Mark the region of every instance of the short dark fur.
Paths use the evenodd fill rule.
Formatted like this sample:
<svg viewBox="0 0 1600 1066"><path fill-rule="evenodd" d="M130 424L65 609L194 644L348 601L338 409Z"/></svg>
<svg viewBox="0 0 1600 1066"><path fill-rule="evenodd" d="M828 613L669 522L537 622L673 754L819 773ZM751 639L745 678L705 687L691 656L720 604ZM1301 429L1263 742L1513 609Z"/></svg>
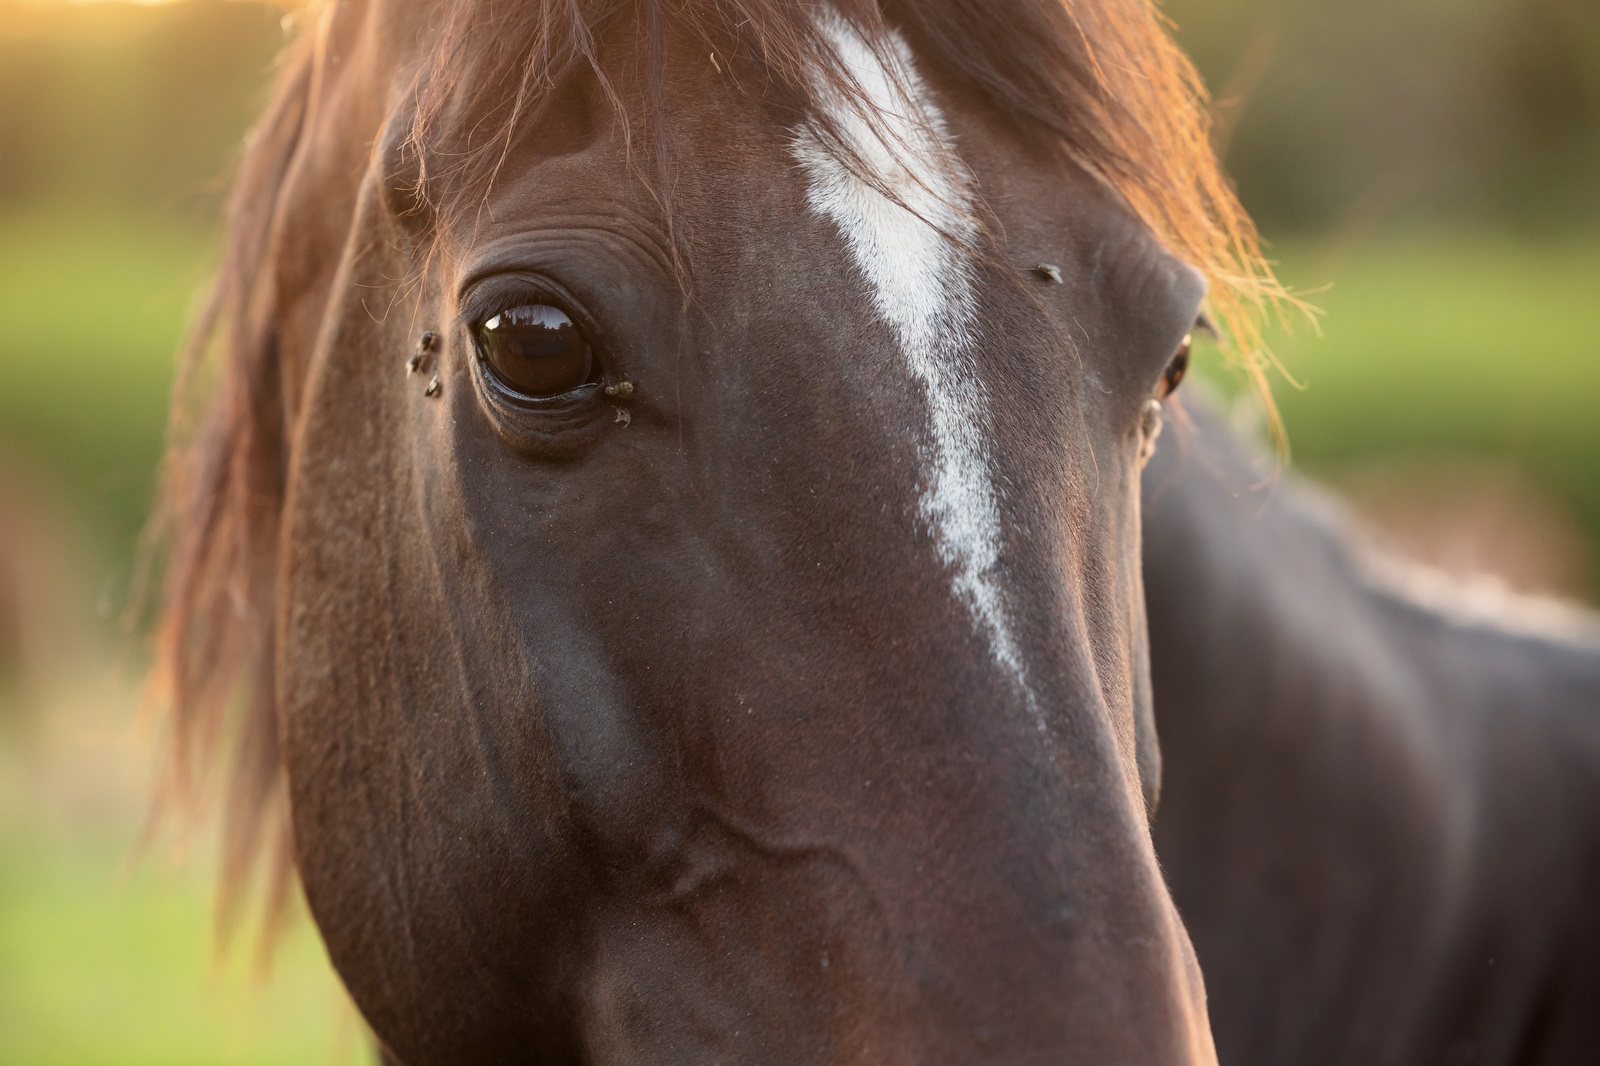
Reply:
<svg viewBox="0 0 1600 1066"><path fill-rule="evenodd" d="M1422 605L1372 577L1368 553L1338 509L1293 480L1263 490L1267 466L1190 396L1195 428L1172 426L1146 478L1146 575L1155 698L1166 771L1164 804L1156 822L1156 846L1205 970L1220 1058L1237 1066L1438 1063L1480 1066L1581 1066L1600 1055L1600 663L1600 619L1574 614L1563 634L1518 633L1488 618L1475 622Z"/></svg>
<svg viewBox="0 0 1600 1066"><path fill-rule="evenodd" d="M285 185L335 180L329 152L306 136L307 109L330 75L325 65L340 25L360 20L336 3L302 16L305 27L283 56L274 99L252 135L231 196L226 251L210 296L192 331L175 396L161 520L169 563L154 692L172 711L172 762L164 801L206 805L195 770L233 730L223 722L233 707L240 722L229 791L224 913L246 879L264 840L286 857L284 809L276 802L278 758L271 728L273 584L287 456L284 436L302 369L279 360L279 278L327 267L342 236L291 210ZM1088 2L947 0L936 3L839 4L868 26L887 21L910 31L921 54L982 95L996 119L1012 123L1041 152L1069 157L1106 181L1172 249L1208 274L1212 307L1228 322L1248 366L1259 373L1254 311L1282 293L1261 257L1255 233L1210 150L1206 100L1197 77L1146 0ZM656 195L668 202L675 180L662 119L659 51L666 22L688 23L709 51L723 51L752 94L785 98L796 115L807 110L812 65L844 78L818 41L807 4L770 0L664 5L654 0L456 0L433 7L415 82L401 82L396 125L377 146L392 153L391 205L408 224L430 228L478 211L514 137L551 107L551 90L581 65L594 72L602 105L616 109L628 131L642 118ZM639 105L623 99L596 53L596 35L609 25L632 20L647 28L648 91ZM268 874L280 897L289 871L281 862Z"/></svg>
<svg viewBox="0 0 1600 1066"><path fill-rule="evenodd" d="M792 148L798 124L827 142L829 121L807 106L807 64L845 91L805 5L770 2L594 4L345 0L324 8L286 58L281 91L252 147L233 204L229 254L193 349L169 473L174 547L159 662L174 699L175 782L230 732L237 737L227 875L237 884L265 839L282 841L277 885L296 872L335 966L393 1061L1212 1062L1201 981L1156 866L1145 819L1157 784L1137 558L1138 478L1152 394L1202 302L1204 267L1224 308L1270 287L1205 140L1204 113L1188 69L1146 3L842 5L870 38L886 20L902 29L980 190L971 367L991 410L982 435L1004 512L993 579L1004 586L1030 688L1005 671L958 596L919 508L928 452L927 407L832 223L811 210ZM560 302L590 331L610 385L631 384L624 421L601 388L543 407L502 403L476 354L475 327L518 301ZM208 351L220 357L219 388L192 436L181 415L206 388ZM426 330L441 338L417 374L406 365ZM1058 264L1063 282L1042 290L1037 263Z"/></svg>

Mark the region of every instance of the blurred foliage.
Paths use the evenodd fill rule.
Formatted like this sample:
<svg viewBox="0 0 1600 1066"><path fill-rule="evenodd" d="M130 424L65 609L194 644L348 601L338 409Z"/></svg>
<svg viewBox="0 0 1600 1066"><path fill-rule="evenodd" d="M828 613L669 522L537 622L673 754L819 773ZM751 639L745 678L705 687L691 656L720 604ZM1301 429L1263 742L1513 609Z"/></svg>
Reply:
<svg viewBox="0 0 1600 1066"><path fill-rule="evenodd" d="M1168 0L1165 6L1217 97L1229 161L1245 201L1268 234L1302 233L1395 220L1561 232L1600 224L1600 4L1590 0Z"/></svg>
<svg viewBox="0 0 1600 1066"><path fill-rule="evenodd" d="M1323 309L1316 329L1293 317L1268 335L1275 351L1298 380L1275 389L1296 466L1336 479L1363 468L1404 466L1423 474L1474 465L1510 464L1529 483L1527 487L1558 505L1587 532L1591 548L1600 548L1600 424L1594 413L1594 397L1600 394L1600 243L1590 240L1526 242L1500 233L1430 232L1343 244L1324 240L1286 240L1278 250L1282 277ZM1219 352L1203 347L1198 368L1224 386L1229 376ZM1591 550L1581 567L1600 576L1600 551Z"/></svg>
<svg viewBox="0 0 1600 1066"><path fill-rule="evenodd" d="M1167 0L1165 6L1218 98L1232 167L1247 203L1270 234L1306 233L1379 217L1559 230L1600 225L1600 8L1594 0ZM110 207L204 210L215 203L219 178L257 105L271 60L283 38L281 8L261 3L190 0L151 8L124 4L75 5L0 0L0 202L15 204L62 198Z"/></svg>
<svg viewBox="0 0 1600 1066"><path fill-rule="evenodd" d="M214 216L227 168L260 104L273 61L284 39L282 10L262 3L184 2L158 6L47 4L0 0L0 201L11 211L44 203L93 204L98 211L133 210L208 219Z"/></svg>
<svg viewBox="0 0 1600 1066"><path fill-rule="evenodd" d="M26 479L47 484L82 517L107 571L90 584L104 615L121 608L135 549L156 480L173 358L189 311L209 271L227 175L264 95L284 33L282 9L265 4L198 0L154 6L114 3L86 5L0 0L0 323L0 455Z"/></svg>
<svg viewBox="0 0 1600 1066"><path fill-rule="evenodd" d="M124 565L148 509L161 453L166 402L175 354L191 304L208 271L214 239L212 231L125 212L59 208L0 218L0 323L0 447L13 462L31 466L33 479L50 481L67 491L90 527L96 548Z"/></svg>

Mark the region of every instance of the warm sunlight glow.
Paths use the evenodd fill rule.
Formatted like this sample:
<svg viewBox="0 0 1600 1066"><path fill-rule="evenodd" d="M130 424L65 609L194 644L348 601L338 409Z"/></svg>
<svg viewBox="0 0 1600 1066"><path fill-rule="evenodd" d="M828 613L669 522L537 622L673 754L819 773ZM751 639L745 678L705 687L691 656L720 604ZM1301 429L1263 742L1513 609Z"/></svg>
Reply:
<svg viewBox="0 0 1600 1066"><path fill-rule="evenodd" d="M153 6L169 3L178 2L178 0L5 0L5 4L0 4L0 20L5 19L5 9L9 7L49 7L72 6L92 6L122 4L128 4L134 6Z"/></svg>

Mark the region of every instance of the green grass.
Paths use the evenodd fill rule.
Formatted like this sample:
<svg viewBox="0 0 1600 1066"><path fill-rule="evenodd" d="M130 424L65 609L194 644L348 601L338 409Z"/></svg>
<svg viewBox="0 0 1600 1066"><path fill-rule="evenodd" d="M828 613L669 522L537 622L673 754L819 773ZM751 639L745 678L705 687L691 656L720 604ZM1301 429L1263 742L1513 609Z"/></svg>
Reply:
<svg viewBox="0 0 1600 1066"><path fill-rule="evenodd" d="M1437 238L1369 247L1339 262L1319 261L1302 248L1288 251L1284 272L1304 289L1327 288L1309 297L1325 310L1323 340L1301 333L1281 345L1284 357L1307 388L1279 390L1282 408L1301 458L1318 461L1414 449L1446 448L1534 457L1586 475L1569 486L1585 496L1600 489L1594 462L1600 459L1600 419L1594 416L1600 390L1600 245L1526 247L1514 243Z"/></svg>
<svg viewBox="0 0 1600 1066"><path fill-rule="evenodd" d="M214 240L208 233L121 216L101 217L63 211L0 220L0 446L13 474L50 481L84 517L99 548L123 561L146 513L159 461L173 358L190 308L209 270Z"/></svg>
<svg viewBox="0 0 1600 1066"><path fill-rule="evenodd" d="M213 949L208 892L201 869L179 869L157 856L124 871L126 839L47 840L34 833L11 831L0 836L0 1064L82 1066L181 1066L353 1063L370 1061L358 1021L344 999L308 923L300 923L279 950L270 976L261 978L246 946L220 964Z"/></svg>

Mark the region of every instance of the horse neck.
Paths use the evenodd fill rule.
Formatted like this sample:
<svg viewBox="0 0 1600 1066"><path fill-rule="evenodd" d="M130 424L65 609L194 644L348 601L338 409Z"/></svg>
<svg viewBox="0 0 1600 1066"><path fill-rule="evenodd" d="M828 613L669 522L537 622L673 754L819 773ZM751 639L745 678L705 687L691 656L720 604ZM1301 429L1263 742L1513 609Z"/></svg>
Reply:
<svg viewBox="0 0 1600 1066"><path fill-rule="evenodd" d="M1573 954L1600 959L1600 943L1563 934L1600 883L1600 645L1576 636L1540 636L1443 612L1374 579L1338 509L1290 479L1261 492L1262 465L1204 405L1191 405L1194 425L1178 440L1168 439L1146 478L1145 553L1154 696L1165 774L1155 842L1207 974L1219 1052L1245 1062L1244 1048L1275 1048L1281 1060L1306 1062L1441 1058L1447 1029L1470 1014L1484 1033L1527 1027L1530 985L1560 971ZM1483 959L1499 954L1499 972L1483 970Z"/></svg>
<svg viewBox="0 0 1600 1066"><path fill-rule="evenodd" d="M1203 715L1207 744L1235 746L1275 724L1296 726L1283 739L1303 745L1308 729L1360 725L1387 733L1492 728L1494 717L1513 712L1571 724L1581 732L1600 716L1600 615L1510 596L1478 595L1471 587L1377 555L1364 545L1358 527L1330 497L1286 474L1275 474L1259 454L1229 431L1205 398L1190 398L1184 424L1168 435L1145 477L1144 566L1162 743L1186 729L1182 717Z"/></svg>
<svg viewBox="0 0 1600 1066"><path fill-rule="evenodd" d="M1371 705L1377 696L1358 691L1393 668L1397 656L1373 630L1382 626L1370 586L1360 577L1355 556L1330 507L1283 476L1228 430L1205 398L1188 397L1183 418L1165 436L1145 475L1144 566L1158 712L1164 750L1189 752L1191 743L1238 755L1263 743L1281 726L1284 742L1297 743L1305 727L1350 713L1350 704Z"/></svg>

